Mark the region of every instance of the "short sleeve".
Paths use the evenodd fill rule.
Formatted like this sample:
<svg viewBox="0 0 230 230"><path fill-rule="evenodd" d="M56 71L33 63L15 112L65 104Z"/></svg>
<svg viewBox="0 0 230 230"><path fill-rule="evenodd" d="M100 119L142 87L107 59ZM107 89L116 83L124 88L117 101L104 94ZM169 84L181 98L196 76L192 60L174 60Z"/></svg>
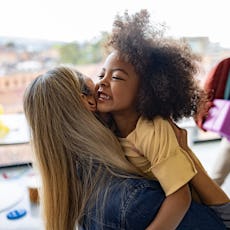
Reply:
<svg viewBox="0 0 230 230"><path fill-rule="evenodd" d="M151 166L148 170L149 172L150 170L160 183L162 187L165 192L166 196L171 194L190 181L197 172L193 162L188 155L179 145L177 141L176 137L172 128L168 121L158 117L152 121L142 120L142 121L137 128L136 136L137 146L140 147L140 150L148 160Z"/></svg>

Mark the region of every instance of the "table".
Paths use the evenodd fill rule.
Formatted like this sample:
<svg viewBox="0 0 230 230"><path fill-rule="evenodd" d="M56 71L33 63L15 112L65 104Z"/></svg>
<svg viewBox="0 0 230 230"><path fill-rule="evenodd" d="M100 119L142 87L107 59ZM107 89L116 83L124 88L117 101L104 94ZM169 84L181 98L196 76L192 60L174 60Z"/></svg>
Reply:
<svg viewBox="0 0 230 230"><path fill-rule="evenodd" d="M8 114L0 115L0 121L9 128L9 132L5 135L2 137L0 137L0 145L4 145L21 144L29 143L30 140L29 129L25 116L23 113L18 113L16 114Z"/></svg>
<svg viewBox="0 0 230 230"><path fill-rule="evenodd" d="M30 202L28 191L28 183L33 177L34 172L32 167L28 164L17 166L5 167L12 163L17 165L18 163L23 161L25 163L26 159L22 159L27 151L27 161L30 161L31 152L29 143L30 141L29 128L27 122L23 113L19 113L17 114L8 114L0 115L0 121L9 128L9 132L5 135L0 138L0 230L40 230L44 229L43 223L39 212L40 207L36 204ZM9 220L6 216L8 212L17 209L22 209L26 209L27 215L17 220ZM3 157L8 158L3 160Z"/></svg>
<svg viewBox="0 0 230 230"><path fill-rule="evenodd" d="M1 168L0 171L0 175L7 174L9 175L8 180L1 176L0 179L0 230L44 230L44 224L40 212L40 205L36 204L30 202L28 190L28 185L32 180L36 179L36 173L31 166L19 166L21 167ZM17 209L25 209L28 213L23 217L16 220L11 220L7 219L7 214L11 211Z"/></svg>
<svg viewBox="0 0 230 230"><path fill-rule="evenodd" d="M0 167L5 167L25 164L32 163L32 153L31 155L32 149L30 143L30 139L29 128L24 114L22 113L18 113L14 114L8 114L0 115L0 121L2 125L7 127L10 130L3 136L2 134L0 137Z"/></svg>

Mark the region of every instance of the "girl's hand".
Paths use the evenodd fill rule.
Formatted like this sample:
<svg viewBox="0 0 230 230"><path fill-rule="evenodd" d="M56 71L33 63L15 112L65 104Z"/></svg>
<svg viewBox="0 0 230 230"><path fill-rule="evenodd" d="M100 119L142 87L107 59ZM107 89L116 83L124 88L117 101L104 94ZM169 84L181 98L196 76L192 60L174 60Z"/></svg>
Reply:
<svg viewBox="0 0 230 230"><path fill-rule="evenodd" d="M209 102L205 102L202 106L200 106L199 110L195 116L194 115L194 119L198 127L204 131L207 131L203 128L203 124L207 116L210 109L213 105L213 102L211 101L207 101Z"/></svg>

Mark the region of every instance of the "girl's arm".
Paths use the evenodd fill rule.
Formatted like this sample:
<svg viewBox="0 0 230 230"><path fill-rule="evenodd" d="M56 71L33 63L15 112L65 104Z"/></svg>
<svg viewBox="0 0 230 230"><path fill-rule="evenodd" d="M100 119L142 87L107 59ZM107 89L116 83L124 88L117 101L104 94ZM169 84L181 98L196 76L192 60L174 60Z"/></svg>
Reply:
<svg viewBox="0 0 230 230"><path fill-rule="evenodd" d="M155 218L151 224L145 229L147 230L169 230L176 229L186 213L190 205L191 201L191 195L190 190L188 185L187 184L182 187L172 194L166 197L157 214Z"/></svg>
<svg viewBox="0 0 230 230"><path fill-rule="evenodd" d="M197 170L197 174L194 176L190 182L198 194L202 202L207 205L215 205L222 204L226 203L230 201L228 196L226 194L210 177L206 172L202 165L198 159L188 146L187 141L187 133L185 129L180 128L174 123L170 120L169 121L174 131L177 138L179 144L187 153L193 161L195 166Z"/></svg>
<svg viewBox="0 0 230 230"><path fill-rule="evenodd" d="M217 205L224 204L228 202L230 202L229 198L225 192L221 189L221 187L214 182L199 163L198 159L192 154L191 150L188 150L187 152L194 163L197 170L197 174L194 176L190 182L191 184L199 195L200 198L203 203L207 205Z"/></svg>

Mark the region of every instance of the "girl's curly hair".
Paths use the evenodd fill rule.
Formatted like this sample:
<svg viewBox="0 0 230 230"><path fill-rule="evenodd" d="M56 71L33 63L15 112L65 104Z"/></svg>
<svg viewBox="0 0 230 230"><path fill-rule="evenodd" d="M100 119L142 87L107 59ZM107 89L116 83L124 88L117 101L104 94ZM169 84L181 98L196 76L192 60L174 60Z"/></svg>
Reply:
<svg viewBox="0 0 230 230"><path fill-rule="evenodd" d="M183 41L177 41L171 38L164 37L164 28L153 27L150 22L147 10L141 10L140 12L130 16L126 11L123 16L117 15L113 25L113 30L105 46L110 53L113 50L117 50L121 58L125 61L133 65L141 80L141 84L138 97L137 108L141 115L152 120L155 116L159 115L165 118L171 117L175 120L185 117L191 116L195 114L203 93L195 79L195 76L198 72L198 56L194 55L189 46Z"/></svg>

